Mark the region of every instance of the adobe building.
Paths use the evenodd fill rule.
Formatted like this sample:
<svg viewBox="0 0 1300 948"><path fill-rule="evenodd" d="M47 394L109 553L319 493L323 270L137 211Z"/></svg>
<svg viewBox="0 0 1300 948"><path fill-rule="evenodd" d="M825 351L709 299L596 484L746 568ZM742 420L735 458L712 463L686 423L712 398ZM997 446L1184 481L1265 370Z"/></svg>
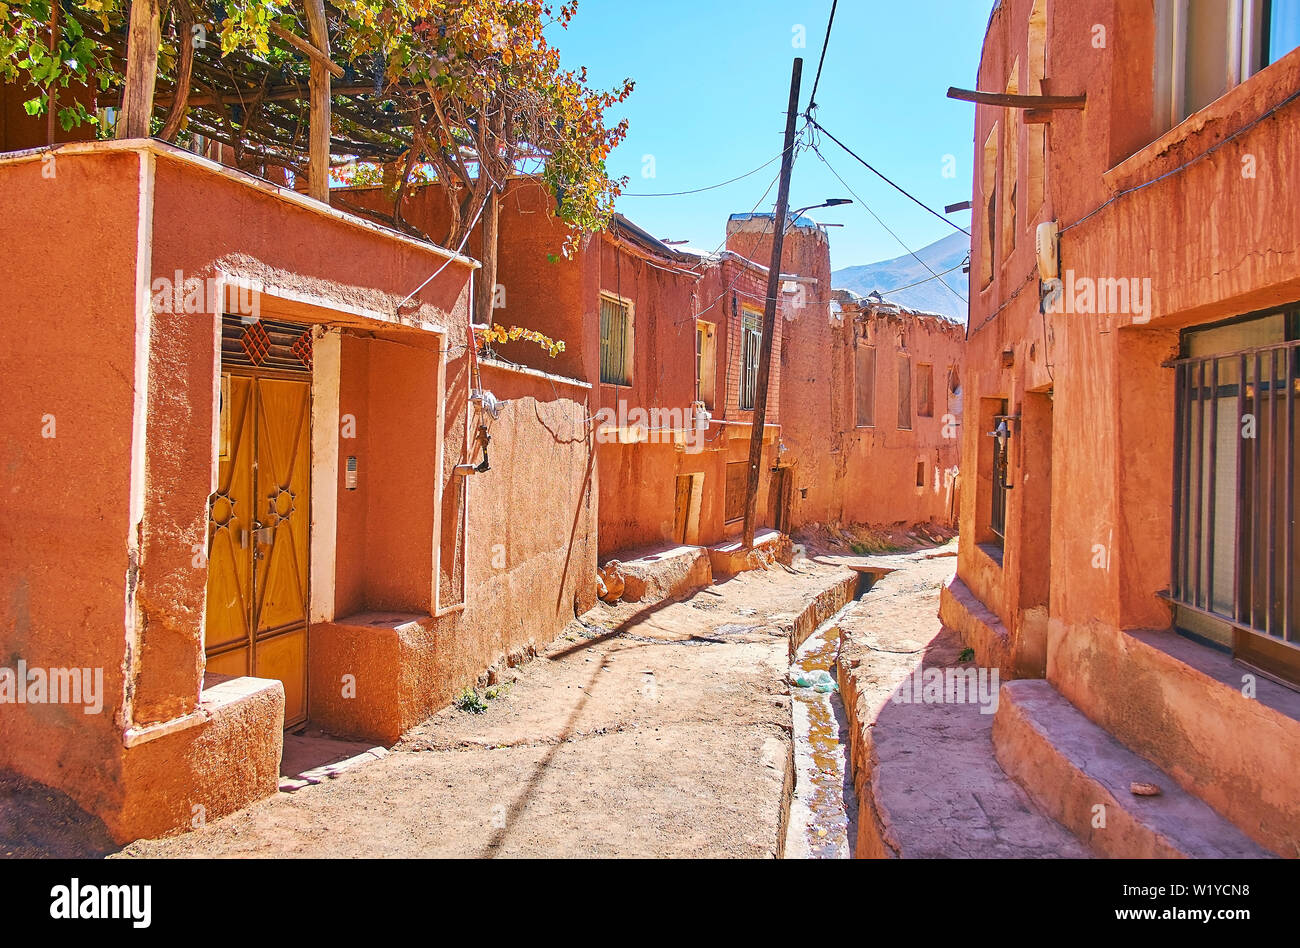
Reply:
<svg viewBox="0 0 1300 948"><path fill-rule="evenodd" d="M474 360L468 336L476 262L155 140L123 140L0 153L5 278L0 295L10 335L0 354L0 462L10 474L0 513L0 766L64 791L123 841L198 825L276 791L284 730L307 719L334 733L388 742L443 705L494 662L517 660L595 602L594 444L578 422L594 409L589 382Z"/></svg>
<svg viewBox="0 0 1300 948"><path fill-rule="evenodd" d="M522 178L512 181L501 201L493 319L496 325L537 331L565 346L554 356L526 339L493 344L483 365L513 365L526 373L557 373L591 386L591 411L573 418L574 437L589 433L595 442L600 559L674 545L711 546L736 540L741 531L767 269L732 252L696 253L668 245L617 213L606 231L589 237L565 256L566 226L554 214L555 199L541 182ZM764 473L759 484L758 517L760 526L781 527L780 498L788 498L779 467L780 380L774 363L764 435ZM447 223L446 201L436 185L414 189L403 204L404 217L426 233L444 233ZM386 213L392 205L379 189L339 189L348 205ZM475 228L466 247L481 246L480 229Z"/></svg>
<svg viewBox="0 0 1300 948"><path fill-rule="evenodd" d="M789 480L788 530L814 523L858 523L889 526L927 522L950 524L954 521L961 416L960 391L964 346L964 327L938 315L917 312L876 297L862 298L846 291L832 291L827 229L803 216L789 225L783 248L783 284L781 374L782 461ZM728 222L727 247L737 254L759 260L771 259L773 214L734 214Z"/></svg>
<svg viewBox="0 0 1300 948"><path fill-rule="evenodd" d="M961 373L964 361L965 327L941 315L915 310L872 294L865 298L841 289L833 292L830 342L833 364L845 368L831 379L841 387L834 404L848 407L849 416L841 422L845 436L839 443L838 458L831 454L832 489L824 495L829 506L821 518L850 523L885 524L933 523L956 527L960 492L960 434L962 419Z"/></svg>
<svg viewBox="0 0 1300 948"><path fill-rule="evenodd" d="M957 577L943 595L941 616L974 647L979 664L1038 681L1004 684L993 738L999 760L1052 815L1113 856L1135 835L1094 833L1079 787L1094 779L1084 763L1060 769L1084 734L1161 768L1165 793L1185 792L1274 853L1300 856L1300 607L1295 520L1300 339L1300 33L1292 5L1236 1L1206 4L1002 0L991 16L977 79L980 92L1086 98L1025 107L976 106L971 318L965 375L960 551Z"/></svg>

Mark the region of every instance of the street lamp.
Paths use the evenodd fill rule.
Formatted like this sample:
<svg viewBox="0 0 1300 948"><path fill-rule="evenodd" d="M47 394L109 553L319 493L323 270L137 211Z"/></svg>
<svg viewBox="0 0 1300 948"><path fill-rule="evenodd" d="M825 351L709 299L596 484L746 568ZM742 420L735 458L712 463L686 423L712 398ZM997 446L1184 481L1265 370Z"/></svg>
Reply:
<svg viewBox="0 0 1300 948"><path fill-rule="evenodd" d="M792 223L798 220L803 213L809 210L827 207L834 207L853 203L852 199L837 198L829 199L821 203L801 208L788 215L784 230L787 230Z"/></svg>

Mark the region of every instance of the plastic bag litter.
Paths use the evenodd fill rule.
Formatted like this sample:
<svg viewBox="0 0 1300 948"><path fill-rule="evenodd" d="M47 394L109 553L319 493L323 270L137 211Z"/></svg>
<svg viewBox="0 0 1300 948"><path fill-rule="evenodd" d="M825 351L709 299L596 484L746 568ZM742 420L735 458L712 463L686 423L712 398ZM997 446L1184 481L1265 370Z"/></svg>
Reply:
<svg viewBox="0 0 1300 948"><path fill-rule="evenodd" d="M819 693L828 693L838 690L838 684L828 671L819 669L810 671L796 668L791 670L791 681L798 688L810 688Z"/></svg>

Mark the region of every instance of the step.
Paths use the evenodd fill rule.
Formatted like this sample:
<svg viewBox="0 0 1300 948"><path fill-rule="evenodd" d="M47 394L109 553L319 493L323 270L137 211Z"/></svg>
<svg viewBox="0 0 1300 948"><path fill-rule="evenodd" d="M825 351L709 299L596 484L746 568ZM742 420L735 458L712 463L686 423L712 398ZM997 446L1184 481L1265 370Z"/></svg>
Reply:
<svg viewBox="0 0 1300 948"><path fill-rule="evenodd" d="M788 536L772 529L761 529L756 532L752 549L746 548L740 540L708 547L713 574L717 577L728 577L745 571L765 568L773 562L791 563L792 542Z"/></svg>
<svg viewBox="0 0 1300 948"><path fill-rule="evenodd" d="M681 598L712 582L713 576L707 549L697 546L684 545L670 548L612 555L604 565L617 561L625 584L622 597L624 601L652 604L671 599Z"/></svg>
<svg viewBox="0 0 1300 948"><path fill-rule="evenodd" d="M1018 782L1039 807L1077 835L1098 855L1117 858L1258 858L1272 855L1205 803L1185 790L1168 774L1131 751L1080 712L1046 680L1012 680L1002 686L993 726L993 744L1000 767ZM1162 791L1158 796L1138 796L1130 790L1134 783L1153 784Z"/></svg>
<svg viewBox="0 0 1300 948"><path fill-rule="evenodd" d="M1052 657L1047 678L1074 707L1132 751L1159 767L1185 790L1204 801L1259 844L1284 857L1300 857L1300 709L1300 694L1234 663L1232 656L1170 631L1117 630L1097 625L1061 628L1052 634Z"/></svg>

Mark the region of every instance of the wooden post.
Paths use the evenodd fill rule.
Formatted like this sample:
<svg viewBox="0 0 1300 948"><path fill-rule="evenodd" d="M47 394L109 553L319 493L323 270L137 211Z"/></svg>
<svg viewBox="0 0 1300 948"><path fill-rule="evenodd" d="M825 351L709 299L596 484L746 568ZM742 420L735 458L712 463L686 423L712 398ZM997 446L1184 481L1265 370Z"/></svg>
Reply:
<svg viewBox="0 0 1300 948"><path fill-rule="evenodd" d="M476 323L490 325L494 317L494 293L496 284L500 202L498 191L489 183L486 204L482 218L482 237L480 261L482 265L477 276L479 283L478 292L476 296L474 318Z"/></svg>
<svg viewBox="0 0 1300 948"><path fill-rule="evenodd" d="M117 122L116 137L122 139L149 137L155 90L160 36L160 0L131 0L127 45L127 60L121 112Z"/></svg>
<svg viewBox="0 0 1300 948"><path fill-rule="evenodd" d="M51 147L55 144L57 103L57 83L51 79L47 87L47 146ZM54 56L58 47L60 30L59 23L60 0L53 0L51 7L49 50L50 55Z"/></svg>
<svg viewBox="0 0 1300 948"><path fill-rule="evenodd" d="M757 494L762 457L769 380L776 320L776 305L780 284L781 263L789 200L789 187L793 164L795 131L803 60L796 57L793 66L778 197L774 220L775 228L765 302L759 366L752 421L747 489L746 496L743 541L745 549L752 549L754 544Z"/></svg>
<svg viewBox="0 0 1300 948"><path fill-rule="evenodd" d="M329 203L329 177L331 118L331 77L327 66L313 56L310 66L310 113L308 195L324 203ZM326 17L323 0L305 0L311 43L327 57L329 56L329 43Z"/></svg>

